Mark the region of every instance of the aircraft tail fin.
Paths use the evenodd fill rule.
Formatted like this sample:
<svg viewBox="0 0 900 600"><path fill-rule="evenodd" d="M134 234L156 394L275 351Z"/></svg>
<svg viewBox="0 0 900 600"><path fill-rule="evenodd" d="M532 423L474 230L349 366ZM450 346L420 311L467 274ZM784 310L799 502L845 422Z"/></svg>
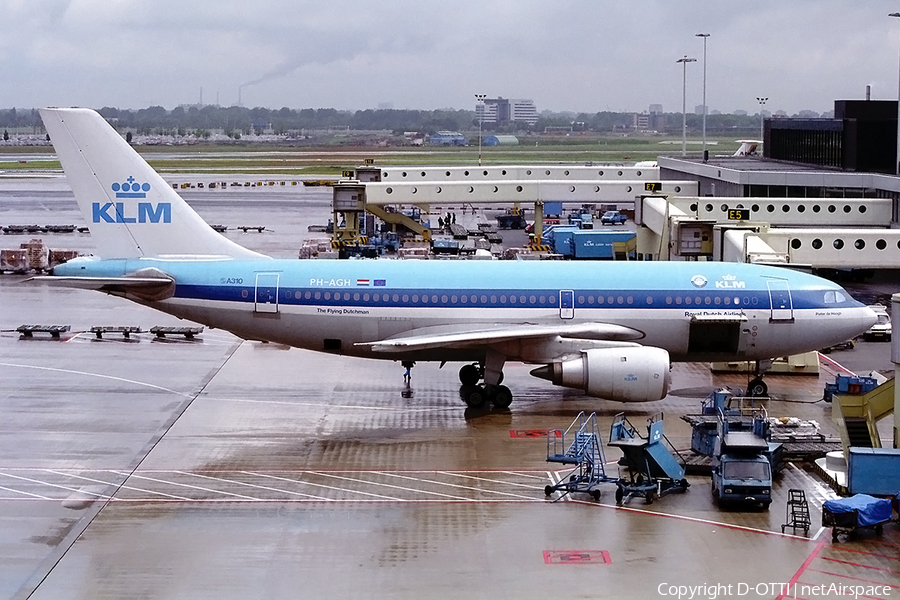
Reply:
<svg viewBox="0 0 900 600"><path fill-rule="evenodd" d="M754 140L737 140L741 145L738 149L733 156L757 156L758 147L761 142Z"/></svg>
<svg viewBox="0 0 900 600"><path fill-rule="evenodd" d="M212 229L138 153L94 110L74 108L40 109L43 121L83 215L87 221L98 252L104 258L131 258L172 255L208 256L212 255L239 258L265 258L265 256L238 245Z"/></svg>

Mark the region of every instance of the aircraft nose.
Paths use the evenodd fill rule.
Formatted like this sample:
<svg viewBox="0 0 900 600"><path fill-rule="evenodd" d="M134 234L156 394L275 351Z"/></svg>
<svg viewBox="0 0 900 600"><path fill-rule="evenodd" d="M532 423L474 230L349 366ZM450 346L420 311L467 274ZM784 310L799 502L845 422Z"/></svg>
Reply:
<svg viewBox="0 0 900 600"><path fill-rule="evenodd" d="M866 306L861 312L860 319L861 323L861 327L863 327L863 331L867 330L871 327L876 323L878 319L877 315L874 310Z"/></svg>

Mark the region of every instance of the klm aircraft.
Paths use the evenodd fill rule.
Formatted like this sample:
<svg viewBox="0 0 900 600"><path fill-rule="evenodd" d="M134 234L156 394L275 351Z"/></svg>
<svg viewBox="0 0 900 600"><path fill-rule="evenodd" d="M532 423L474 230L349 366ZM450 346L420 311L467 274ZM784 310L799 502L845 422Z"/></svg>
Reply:
<svg viewBox="0 0 900 600"><path fill-rule="evenodd" d="M538 365L531 374L606 399L635 402L661 400L667 393L670 361L759 360L800 353L838 343L862 333L876 321L874 313L833 283L804 273L748 264L697 262L547 262L520 261L276 260L241 247L213 230L96 112L84 109L44 109L42 118L93 236L99 257L78 258L55 268L43 281L108 293L251 340L263 340L337 354L402 361L464 362L459 375L466 404L508 407L514 396L502 382L504 363L515 360Z"/></svg>

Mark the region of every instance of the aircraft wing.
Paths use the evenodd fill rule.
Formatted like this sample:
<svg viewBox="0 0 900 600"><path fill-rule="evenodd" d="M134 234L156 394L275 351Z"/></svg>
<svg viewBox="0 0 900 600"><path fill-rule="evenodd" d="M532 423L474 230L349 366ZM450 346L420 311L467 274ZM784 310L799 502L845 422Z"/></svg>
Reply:
<svg viewBox="0 0 900 600"><path fill-rule="evenodd" d="M408 351L438 348L458 348L480 346L514 340L558 337L623 342L632 341L642 338L644 334L637 330L622 326L604 323L583 323L567 325L547 325L527 323L508 323L506 324L479 324L449 327L441 326L418 328L382 340L358 343L357 346L367 346L376 352Z"/></svg>

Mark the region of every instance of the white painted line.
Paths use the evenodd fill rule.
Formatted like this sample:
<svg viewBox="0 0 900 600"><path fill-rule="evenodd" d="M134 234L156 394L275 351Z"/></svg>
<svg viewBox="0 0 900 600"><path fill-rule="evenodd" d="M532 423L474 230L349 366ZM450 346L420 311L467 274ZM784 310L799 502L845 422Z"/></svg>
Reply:
<svg viewBox="0 0 900 600"><path fill-rule="evenodd" d="M518 476L529 478L533 478L542 481L544 479L543 475L538 475L527 473L520 473L508 471L500 471L500 473L508 474ZM477 472L479 471L474 471Z"/></svg>
<svg viewBox="0 0 900 600"><path fill-rule="evenodd" d="M32 493L14 489L0 486L0 490L2 490L14 493L25 495L44 500L54 500L51 498ZM3 500L19 500L19 498L3 498Z"/></svg>
<svg viewBox="0 0 900 600"><path fill-rule="evenodd" d="M78 475L50 470L46 470L46 472L68 477L76 478L95 483L104 484L108 486L112 486L117 488L117 490L122 489L144 493L154 494L178 500L190 500L189 498L168 494L161 492L130 486L123 484L119 484L115 482L108 482ZM109 499L115 501L119 499L114 496ZM97 499L103 499L99 494ZM127 476L125 480L127 481Z"/></svg>
<svg viewBox="0 0 900 600"><path fill-rule="evenodd" d="M313 471L308 472L317 475L361 483L369 485L379 486L411 492L437 496L450 499L471 502L475 501L470 498L455 496L422 490L418 490L414 488L410 488L360 479L345 477Z"/></svg>
<svg viewBox="0 0 900 600"><path fill-rule="evenodd" d="M280 493L299 496L310 499L321 500L327 500L326 498L277 488L257 485L231 479L216 477L181 471L175 471L176 473L233 484L246 486L259 489ZM249 475L255 475L255 474L247 472L240 472Z"/></svg>
<svg viewBox="0 0 900 600"><path fill-rule="evenodd" d="M114 473L126 476L129 478L136 478L174 486L183 487L191 489L240 498L248 500L260 500L258 498L227 492L196 486L164 480L152 478L135 474L130 474L114 471Z"/></svg>
<svg viewBox="0 0 900 600"><path fill-rule="evenodd" d="M453 476L500 484L515 487L520 487L533 490L542 490L543 487L526 484L518 483L510 481L492 479L483 477L478 477L458 472L438 471L437 473ZM516 475L515 473L505 472L501 472L507 474ZM538 480L543 481L544 477L539 477Z"/></svg>
<svg viewBox="0 0 900 600"><path fill-rule="evenodd" d="M152 384L124 378L113 376L74 370L40 366L9 363L0 363L0 366L40 370L76 375L80 375L116 381L149 388L186 397L193 397L193 394L181 392Z"/></svg>
<svg viewBox="0 0 900 600"><path fill-rule="evenodd" d="M411 477L394 473L376 471L375 473L381 474L387 476L400 478L423 483L444 486L472 491L482 494L494 494L528 500L535 500L533 497L510 493L484 489L469 486L465 486L443 482L425 479ZM494 482L497 480L492 480L484 479L484 481L490 481Z"/></svg>
<svg viewBox="0 0 900 600"><path fill-rule="evenodd" d="M724 522L668 513L656 512L647 510L628 507L601 503L592 503L594 505L648 515L711 525L753 533L758 533L805 541L809 541L809 538L792 534L780 533L780 532L745 526Z"/></svg>
<svg viewBox="0 0 900 600"><path fill-rule="evenodd" d="M273 475L258 473L259 476L303 485L319 487L350 494L360 494L365 496L369 496L383 500L387 500L403 502L408 500L387 496L332 486L307 481L275 476ZM332 499L328 499L328 501L339 501ZM314 473L312 472L300 472L303 473Z"/></svg>
<svg viewBox="0 0 900 600"><path fill-rule="evenodd" d="M352 405L354 404L340 404L305 402L294 402L271 400L257 400L238 398L225 398L218 396L201 396L201 398L218 401L257 404L298 406L327 408L332 409L343 409L411 413L419 413L457 411L458 407L409 408L401 406L391 407Z"/></svg>
<svg viewBox="0 0 900 600"><path fill-rule="evenodd" d="M65 486L50 483L45 481L37 480L5 473L0 473L0 476L4 476L19 480L30 482L45 486L63 489L72 492L81 492L82 490ZM107 499L108 497L101 496L98 498ZM55 498L46 498L52 500Z"/></svg>

